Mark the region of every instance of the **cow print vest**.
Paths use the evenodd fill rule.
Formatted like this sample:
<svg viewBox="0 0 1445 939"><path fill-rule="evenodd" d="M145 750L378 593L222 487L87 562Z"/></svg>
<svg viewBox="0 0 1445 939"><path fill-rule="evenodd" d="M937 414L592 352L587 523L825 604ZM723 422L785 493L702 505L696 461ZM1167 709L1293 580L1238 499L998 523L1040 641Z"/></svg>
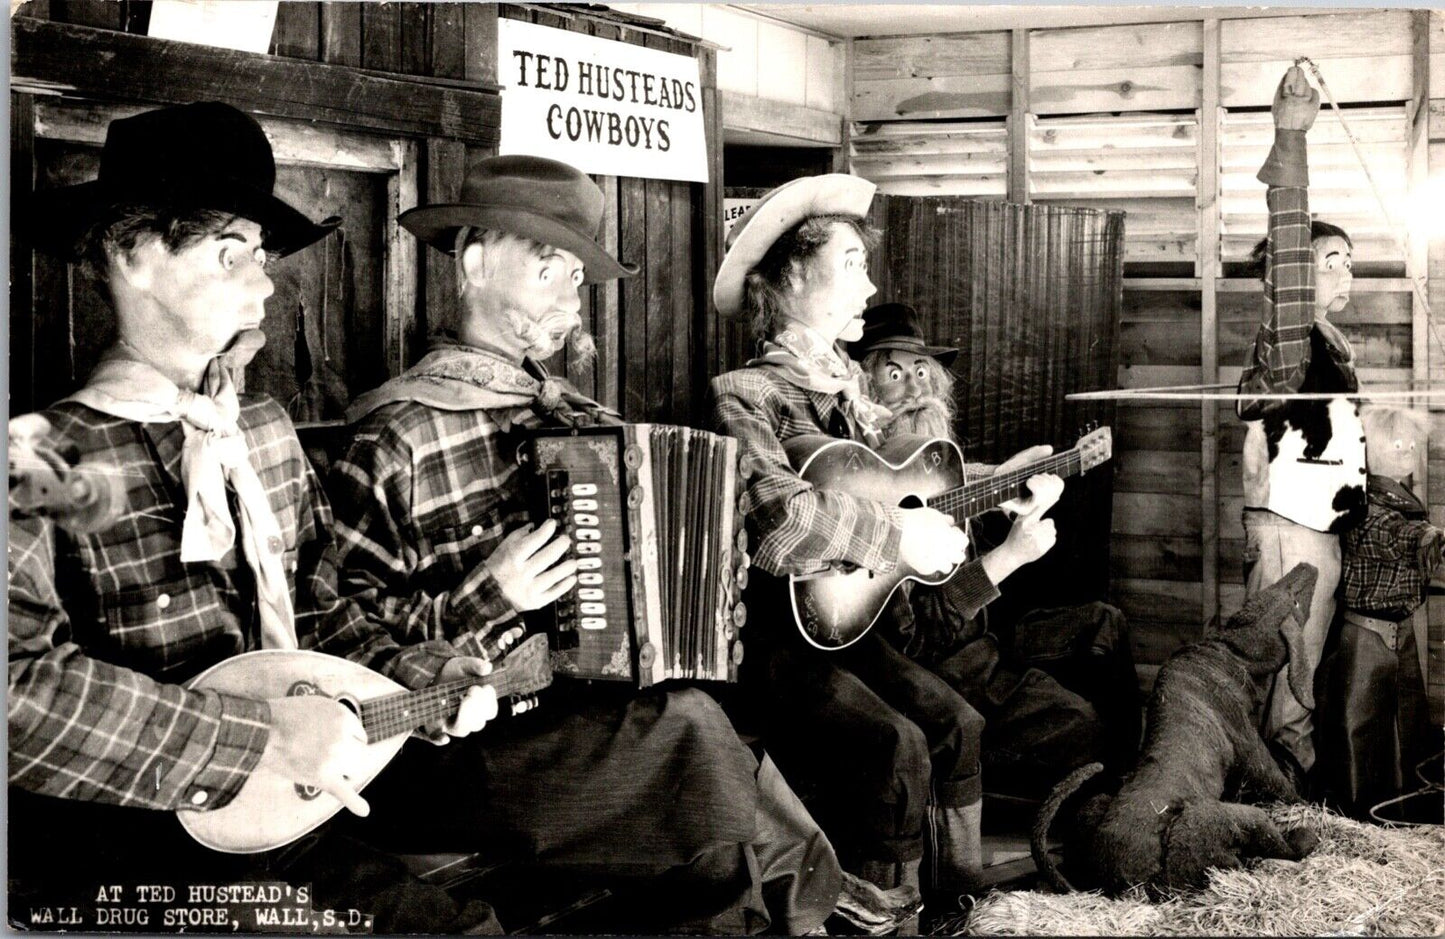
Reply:
<svg viewBox="0 0 1445 939"><path fill-rule="evenodd" d="M1258 420L1248 421L1243 456L1245 506L1264 508L1304 526L1322 532L1339 533L1357 526L1367 513L1365 439L1357 402L1347 398L1320 400L1292 400L1277 402ZM1352 392L1359 389L1348 344L1332 325L1316 323L1310 334L1311 358L1300 392ZM1338 335L1337 343L1329 341L1325 331Z"/></svg>

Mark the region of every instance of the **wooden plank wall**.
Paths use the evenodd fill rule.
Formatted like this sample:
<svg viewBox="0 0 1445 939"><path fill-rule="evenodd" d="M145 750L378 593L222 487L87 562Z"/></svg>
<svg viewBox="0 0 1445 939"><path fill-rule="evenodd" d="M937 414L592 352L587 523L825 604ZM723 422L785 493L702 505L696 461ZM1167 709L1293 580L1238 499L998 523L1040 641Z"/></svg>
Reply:
<svg viewBox="0 0 1445 939"><path fill-rule="evenodd" d="M598 357L590 367L560 357L555 364L586 390L633 419L690 423L700 421L706 381L724 359L710 307L711 278L720 256L721 156L716 51L678 38L653 20L633 18L598 8L567 5L540 7L463 3L286 2L280 6L270 58L144 40L151 4L129 0L32 0L16 13L35 68L70 80L69 66L47 55L45 23L92 28L78 33L103 61L111 46L145 61L147 74L125 73L125 89L89 88L75 75L76 95L144 105L216 97L250 110L346 126L345 112L319 103L285 103L276 96L290 76L304 90L327 82L363 84L377 110L355 120L361 131L401 136L415 151L417 191L396 208L454 198L468 163L497 151L496 25L499 14L699 58L712 179L708 184L599 177L607 199L604 240L624 259L641 265L643 273L626 281L595 286L586 293L584 313L597 340ZM457 309L451 260L424 248L408 263L417 282L415 309L387 310L401 330L394 368L419 356L428 331L454 323ZM74 316L38 315L12 329L12 408L35 407L70 389L36 385L36 347L74 346ZM13 157L33 168L33 96L12 93ZM35 262L17 242L13 255L12 309L30 309ZM482 92L492 106L484 119L458 126L447 122L470 112L446 107L447 99ZM12 177L12 199L19 204L32 183L23 171ZM437 103L440 117L408 111L411 99ZM204 61L204 77L190 74Z"/></svg>
<svg viewBox="0 0 1445 939"><path fill-rule="evenodd" d="M1005 198L1126 211L1125 286L1117 386L1130 387L1234 381L1243 362L1258 317L1258 287L1240 264L1265 230L1263 187L1252 178L1270 143L1269 105L1280 76L1297 55L1315 60L1357 140L1390 213L1383 212L1329 103L1311 133L1312 200L1320 215L1344 226L1356 239L1355 303L1337 320L1355 345L1367 381L1445 377L1445 360L1422 304L1414 300L1398 235L1409 228L1418 269L1428 260L1430 299L1445 307L1445 227L1426 227L1423 205L1440 214L1445 183L1445 14L1394 8L1233 20L1204 19L1174 23L905 37L860 38L854 41L850 166L888 193ZM1244 431L1229 405L1140 402L1117 409L1111 595L1130 617L1144 684L1169 654L1243 599L1240 454ZM1431 452L1418 473L1437 523L1445 523L1445 406L1433 406ZM1445 595L1429 603L1428 677L1435 719L1445 716ZM1418 198L1428 179L1436 202Z"/></svg>

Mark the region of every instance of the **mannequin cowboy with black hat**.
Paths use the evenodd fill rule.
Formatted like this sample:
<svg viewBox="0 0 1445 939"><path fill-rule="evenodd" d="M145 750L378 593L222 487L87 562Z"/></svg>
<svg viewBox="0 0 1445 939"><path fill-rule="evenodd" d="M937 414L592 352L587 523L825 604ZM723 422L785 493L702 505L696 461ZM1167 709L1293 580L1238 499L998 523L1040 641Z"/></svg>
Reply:
<svg viewBox="0 0 1445 939"><path fill-rule="evenodd" d="M950 517L927 507L909 508L815 487L794 471L784 444L804 436L825 435L877 446L891 422L889 409L868 398L864 373L842 346L865 338L867 302L876 289L868 277L868 257L879 236L865 221L875 186L853 175L834 174L795 180L771 191L735 225L713 290L720 314L750 317L761 354L745 366L712 381L714 425L742 442L749 521L755 546L748 609L779 611L771 618L754 616L742 681L769 715L767 744L784 771L815 792L810 806L837 848L844 867L881 885L919 885L921 858L929 858L923 892L951 909L959 894L981 887L979 741L984 721L967 702L938 677L903 655L872 631L844 649L822 650L807 642L792 619L785 578L845 566L888 574L904 561L922 573L945 572L965 561L966 536ZM964 565L943 589L981 607L993 589L975 565ZM920 341L917 348L926 355L938 352Z"/></svg>
<svg viewBox="0 0 1445 939"><path fill-rule="evenodd" d="M603 193L586 175L563 163L529 155L483 158L468 169L458 202L412 209L399 221L419 239L454 258L461 310L454 335L436 336L429 352L403 375L360 397L353 406L354 442L331 476L343 560L342 589L393 635L443 640L453 648L502 662L524 629L523 613L553 603L578 584L578 563L553 521L531 526L515 453L525 430L545 422L618 419L540 365L565 345L584 357L594 348L580 317L580 286L636 273L602 247ZM843 882L832 848L766 755L759 763L712 699L699 690L590 688L555 685L538 716L491 726L480 746L439 748L430 772L380 781L402 796L446 806L422 824L410 819L395 837L415 837L420 830L448 831L514 860L518 847L543 866L590 871L630 900L595 910L595 927L608 932L804 933L820 927L836 905L869 930L898 925L897 897Z"/></svg>
<svg viewBox="0 0 1445 939"><path fill-rule="evenodd" d="M1135 752L1139 728L1136 701L1115 691L1094 696L1109 722L1110 741L1095 706L1041 670L1027 667L1015 654L1002 655L997 637L988 631L987 611L971 603L957 607L947 591L914 590L911 604L896 602L878 629L907 655L941 677L986 719L980 747L985 790L1015 797L1042 798L1052 784L1080 766L1101 758L1121 772ZM918 311L897 301L865 310L863 335L849 350L861 362L869 396L892 412L883 433L890 440L900 436L943 437L961 445L955 422L954 376L949 369L959 350L928 343ZM1015 627L1016 641L1023 650L1049 650L1038 658L1082 688L1094 689L1133 672L1104 657L1127 642L1123 614L1104 603L1030 611ZM1055 520L1042 516L1063 494L1063 480L1053 474L1039 474L1027 480L1032 499L1014 518L1001 542L967 565L956 577L978 576L967 569L977 567L987 585L986 600L998 595L997 586L1020 568L1044 556L1056 544ZM1024 449L999 466L967 463L967 476L1007 473L1051 455L1053 448L1045 444Z"/></svg>
<svg viewBox="0 0 1445 939"><path fill-rule="evenodd" d="M203 812L227 805L263 767L329 794L357 814L369 809L343 772L366 738L354 713L324 695L268 699L189 689L185 682L238 652L303 646L364 662L410 686L490 668L485 661L400 645L337 597L329 504L282 407L267 398L237 393L236 374L265 340L259 329L272 287L266 264L324 238L337 222L316 223L274 195L275 165L268 139L255 119L223 103L198 103L147 112L110 123L95 181L41 192L17 217L17 226L39 248L76 262L98 285L114 311L115 340L80 390L42 413L53 429L77 449L80 461L119 465L126 486L124 516L103 531L75 533L38 518L12 519L9 532L10 897L93 910L97 885L279 880L310 885L316 907L361 910L377 931L461 931L491 920L485 903L460 908L444 891L414 881L400 864L328 825L296 845L267 854L227 855L205 849L182 831L173 812ZM495 711L495 698L478 693L445 731L460 735L479 728Z"/></svg>

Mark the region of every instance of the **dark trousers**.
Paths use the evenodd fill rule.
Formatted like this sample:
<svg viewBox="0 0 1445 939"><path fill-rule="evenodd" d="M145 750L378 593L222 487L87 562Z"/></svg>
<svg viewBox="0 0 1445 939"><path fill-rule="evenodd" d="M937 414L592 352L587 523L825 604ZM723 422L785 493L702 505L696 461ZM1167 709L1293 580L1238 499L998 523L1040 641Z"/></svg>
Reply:
<svg viewBox="0 0 1445 939"><path fill-rule="evenodd" d="M979 758L983 719L944 682L871 633L845 650L830 652L813 649L781 628L782 637L751 643L743 674L769 751L801 795L835 847L845 870L865 861L904 862L921 858L926 805L961 806L980 799Z"/></svg>

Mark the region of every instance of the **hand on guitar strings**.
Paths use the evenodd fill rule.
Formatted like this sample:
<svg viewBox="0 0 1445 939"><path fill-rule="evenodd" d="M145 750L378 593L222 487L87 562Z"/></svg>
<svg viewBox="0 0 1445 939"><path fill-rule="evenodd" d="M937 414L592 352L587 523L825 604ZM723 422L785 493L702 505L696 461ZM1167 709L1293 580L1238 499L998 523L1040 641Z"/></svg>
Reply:
<svg viewBox="0 0 1445 939"><path fill-rule="evenodd" d="M1053 447L1048 444L1033 445L1018 452L996 468L993 475L997 476L1013 472L1019 468L1038 462L1053 454ZM1026 502L1016 499L1000 504L1000 509L1011 514L1025 511Z"/></svg>
<svg viewBox="0 0 1445 939"><path fill-rule="evenodd" d="M267 769L304 786L310 786L331 794L347 809L360 816L369 815L369 804L359 795L346 774L346 768L362 764L361 756L367 745L365 731L358 717L343 705L324 696L291 696L268 700L271 713L270 736L256 768Z"/></svg>
<svg viewBox="0 0 1445 939"><path fill-rule="evenodd" d="M968 541L967 533L948 515L929 507L901 509L902 527L898 559L922 575L931 575L947 572L965 560Z"/></svg>
<svg viewBox="0 0 1445 939"><path fill-rule="evenodd" d="M462 584L455 593L460 594L473 590L487 574L494 578L503 597L518 611L536 610L549 605L576 586L577 560L566 556L572 541L564 534L558 534L557 522L550 518L534 528L530 523L508 534L489 557Z"/></svg>
<svg viewBox="0 0 1445 939"><path fill-rule="evenodd" d="M1027 483L1032 493L1031 498L1022 503L1023 511L1016 516L1003 543L982 556L981 562L991 582L997 585L1019 568L1040 558L1053 548L1057 540L1056 524L1053 519L1042 518L1043 513L1055 504L1063 488L1063 480L1052 474L1043 474L1030 478Z"/></svg>

